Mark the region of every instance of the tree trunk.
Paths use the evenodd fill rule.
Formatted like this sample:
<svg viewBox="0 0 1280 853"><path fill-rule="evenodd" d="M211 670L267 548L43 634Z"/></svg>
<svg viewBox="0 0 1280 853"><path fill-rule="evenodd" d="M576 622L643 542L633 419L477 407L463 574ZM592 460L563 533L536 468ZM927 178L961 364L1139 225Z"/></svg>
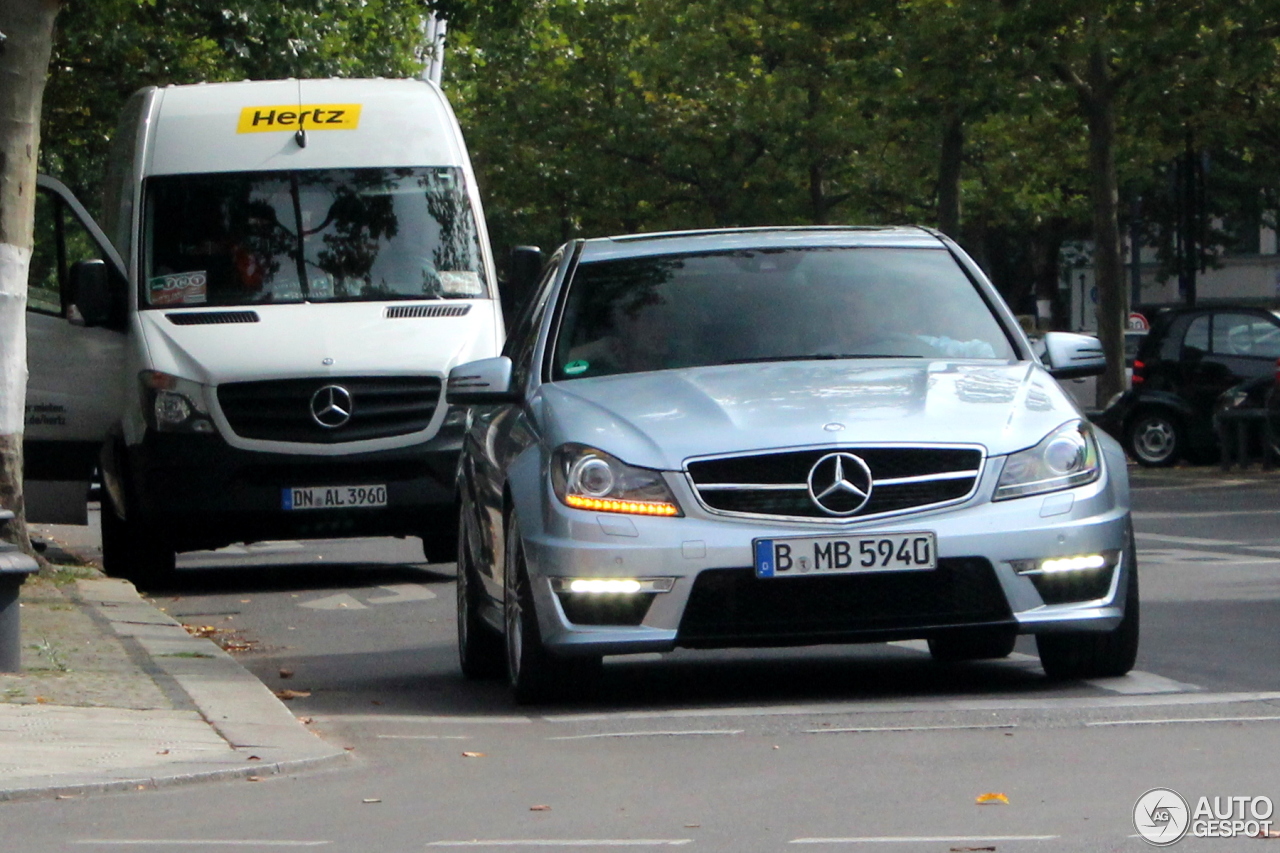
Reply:
<svg viewBox="0 0 1280 853"><path fill-rule="evenodd" d="M27 279L33 243L35 195L41 107L52 44L54 23L61 0L4 0L0 5L0 32L6 37L0 44L0 505L15 512L18 522L10 526L10 534L28 553L32 552L25 524L22 484L22 443L27 373L26 360L26 319Z"/></svg>
<svg viewBox="0 0 1280 853"><path fill-rule="evenodd" d="M963 121L952 108L948 108L941 143L937 193L937 228L951 238L959 240L960 236L961 200L960 182L965 139Z"/></svg>
<svg viewBox="0 0 1280 853"><path fill-rule="evenodd" d="M1102 46L1095 46L1088 57L1087 87L1076 89L1088 126L1094 262L1098 299L1097 318L1098 332L1107 361L1106 373L1099 380L1099 400L1104 402L1124 389L1124 326L1127 313L1127 294L1118 223L1118 191L1115 160L1115 96Z"/></svg>

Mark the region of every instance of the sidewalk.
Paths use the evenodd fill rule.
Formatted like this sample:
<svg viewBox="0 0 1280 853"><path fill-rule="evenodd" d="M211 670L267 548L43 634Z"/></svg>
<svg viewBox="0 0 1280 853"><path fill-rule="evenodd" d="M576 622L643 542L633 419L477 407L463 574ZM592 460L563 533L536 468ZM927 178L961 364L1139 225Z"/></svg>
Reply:
<svg viewBox="0 0 1280 853"><path fill-rule="evenodd" d="M21 590L22 673L0 675L0 800L75 795L238 777L264 776L346 760L348 754L313 735L268 689L211 640L192 636L176 621L141 599L129 582L106 578L89 565L61 569L55 579L31 577ZM45 556L55 563L87 561L96 557L96 534L87 528L34 526L33 535L49 544Z"/></svg>

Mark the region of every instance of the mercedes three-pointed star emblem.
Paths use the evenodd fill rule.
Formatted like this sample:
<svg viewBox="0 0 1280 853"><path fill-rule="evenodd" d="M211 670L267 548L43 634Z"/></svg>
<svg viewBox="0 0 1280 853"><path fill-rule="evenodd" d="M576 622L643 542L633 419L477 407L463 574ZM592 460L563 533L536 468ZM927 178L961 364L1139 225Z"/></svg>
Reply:
<svg viewBox="0 0 1280 853"><path fill-rule="evenodd" d="M352 394L341 385L326 385L317 390L310 400L310 410L313 420L322 427L331 429L343 426L351 419L353 408Z"/></svg>
<svg viewBox="0 0 1280 853"><path fill-rule="evenodd" d="M869 500L873 486L871 471L863 459L851 453L842 451L826 454L815 463L808 475L808 493L815 505L827 514L835 516L850 516L861 510Z"/></svg>

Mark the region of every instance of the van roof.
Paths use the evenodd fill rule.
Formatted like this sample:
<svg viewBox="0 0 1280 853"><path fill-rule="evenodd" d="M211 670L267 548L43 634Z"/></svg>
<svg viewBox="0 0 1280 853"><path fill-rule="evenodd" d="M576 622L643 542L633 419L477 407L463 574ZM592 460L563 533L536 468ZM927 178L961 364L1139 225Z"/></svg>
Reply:
<svg viewBox="0 0 1280 853"><path fill-rule="evenodd" d="M423 166L462 166L467 156L453 113L437 86L426 81L410 79L288 79L174 86L151 90L151 106L148 112L152 131L145 171L146 175L296 169ZM300 146L295 133L305 129L305 147Z"/></svg>

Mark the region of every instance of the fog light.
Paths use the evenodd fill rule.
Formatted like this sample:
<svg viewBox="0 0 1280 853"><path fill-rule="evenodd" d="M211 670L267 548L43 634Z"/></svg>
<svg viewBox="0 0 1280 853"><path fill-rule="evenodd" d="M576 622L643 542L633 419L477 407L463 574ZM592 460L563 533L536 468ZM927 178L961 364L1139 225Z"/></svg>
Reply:
<svg viewBox="0 0 1280 853"><path fill-rule="evenodd" d="M1118 563L1119 550L1112 550L1099 553L1056 558L1027 559L1008 561L1019 575L1036 575L1093 570L1113 567Z"/></svg>
<svg viewBox="0 0 1280 853"><path fill-rule="evenodd" d="M673 586L675 580L671 578L567 578L552 578L552 589L558 593L602 594L608 595L669 592Z"/></svg>

